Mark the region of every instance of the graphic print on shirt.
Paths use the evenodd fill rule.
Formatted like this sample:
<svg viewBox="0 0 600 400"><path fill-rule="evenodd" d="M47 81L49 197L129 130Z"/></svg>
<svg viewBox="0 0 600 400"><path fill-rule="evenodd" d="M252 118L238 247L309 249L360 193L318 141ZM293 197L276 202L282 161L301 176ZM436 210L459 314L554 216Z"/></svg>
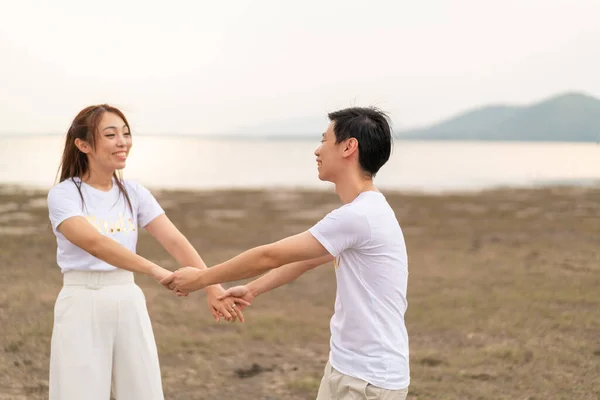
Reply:
<svg viewBox="0 0 600 400"><path fill-rule="evenodd" d="M339 268L340 264L340 262L341 256L337 256L339 257L335 257L333 262L334 264L334 268L337 269Z"/></svg>
<svg viewBox="0 0 600 400"><path fill-rule="evenodd" d="M119 232L127 233L136 231L136 227L132 219L133 218L128 218L126 223L124 218L123 213L119 213L119 217L117 219L113 219L111 216L109 220L100 218L94 215L89 215L85 218L101 233L107 235L113 235Z"/></svg>

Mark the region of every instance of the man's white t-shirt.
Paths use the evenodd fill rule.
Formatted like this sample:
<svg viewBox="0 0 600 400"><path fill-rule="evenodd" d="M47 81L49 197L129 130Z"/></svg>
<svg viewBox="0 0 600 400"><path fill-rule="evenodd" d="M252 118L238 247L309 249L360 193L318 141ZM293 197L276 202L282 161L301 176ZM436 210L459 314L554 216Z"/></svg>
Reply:
<svg viewBox="0 0 600 400"><path fill-rule="evenodd" d="M132 213L125 198L114 181L112 189L106 192L96 189L77 178L73 179L79 184L84 201L83 205L77 186L72 179L68 179L56 185L49 191L48 200L49 215L52 227L57 239L57 262L63 273L70 270L89 271L113 271L117 268L99 259L68 241L57 229L60 224L70 217L80 216L86 218L100 233L113 239L131 251L135 253L137 243L139 227L144 227L154 219L164 212L156 200L146 188L134 181L123 181L133 209Z"/></svg>
<svg viewBox="0 0 600 400"><path fill-rule="evenodd" d="M390 390L406 389L410 382L408 333L405 326L404 317L407 306L407 283L408 273L406 248L403 234L393 210L381 193L372 191L362 192L355 200L331 212L308 231L335 257L334 263L337 282L337 288L334 314L331 319L330 362L333 368L344 374L361 379L375 386Z"/></svg>

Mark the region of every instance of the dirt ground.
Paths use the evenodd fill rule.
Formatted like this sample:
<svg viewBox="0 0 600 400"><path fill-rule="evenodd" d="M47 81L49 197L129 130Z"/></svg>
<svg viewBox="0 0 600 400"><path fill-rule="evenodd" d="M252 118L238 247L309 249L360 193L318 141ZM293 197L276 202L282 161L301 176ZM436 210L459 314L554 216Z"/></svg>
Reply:
<svg viewBox="0 0 600 400"><path fill-rule="evenodd" d="M409 254L409 278L407 324L410 340L412 381L408 399L600 399L600 188L563 188L501 189L472 194L429 195L385 192L403 228ZM257 298L245 314L246 324L215 323L211 318L202 292L185 299L177 298L144 276L136 278L145 293L159 349L166 399L314 399L328 355L329 325L335 294L334 267L327 265L311 271L293 283ZM49 351L55 297L61 288L61 275L55 261L56 242L49 227L45 193L0 186L0 365L0 399L47 399ZM268 191L155 192L168 215L196 247L209 266L249 248L305 230L340 203L334 192ZM141 235L138 253L170 269L178 267L147 233Z"/></svg>

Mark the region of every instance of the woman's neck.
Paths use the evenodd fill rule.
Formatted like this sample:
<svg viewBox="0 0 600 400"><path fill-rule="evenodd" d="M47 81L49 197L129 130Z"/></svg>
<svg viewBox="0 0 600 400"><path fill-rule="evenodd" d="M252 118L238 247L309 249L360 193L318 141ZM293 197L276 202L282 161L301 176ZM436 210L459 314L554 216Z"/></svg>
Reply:
<svg viewBox="0 0 600 400"><path fill-rule="evenodd" d="M97 171L89 171L83 176L82 181L88 185L102 191L108 191L112 189L113 185L113 174L104 173L100 173Z"/></svg>

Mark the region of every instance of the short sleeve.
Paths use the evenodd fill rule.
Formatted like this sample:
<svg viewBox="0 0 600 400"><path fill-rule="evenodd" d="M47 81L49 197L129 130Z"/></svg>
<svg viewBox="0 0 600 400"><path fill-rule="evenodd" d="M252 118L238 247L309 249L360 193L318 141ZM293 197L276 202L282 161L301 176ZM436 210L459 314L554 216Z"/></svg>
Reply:
<svg viewBox="0 0 600 400"><path fill-rule="evenodd" d="M328 214L320 221L308 230L327 250L330 254L336 257L346 249L359 247L370 240L370 227L367 218L354 212L347 208L342 207L333 211Z"/></svg>
<svg viewBox="0 0 600 400"><path fill-rule="evenodd" d="M138 204L137 215L137 219L139 226L144 227L157 217L164 213L164 211L150 191L139 183L132 183L137 196Z"/></svg>
<svg viewBox="0 0 600 400"><path fill-rule="evenodd" d="M56 231L60 224L69 218L77 216L84 216L82 208L82 202L76 187L72 185L67 186L68 182L53 187L48 193L47 200L49 212L49 216L52 227Z"/></svg>

